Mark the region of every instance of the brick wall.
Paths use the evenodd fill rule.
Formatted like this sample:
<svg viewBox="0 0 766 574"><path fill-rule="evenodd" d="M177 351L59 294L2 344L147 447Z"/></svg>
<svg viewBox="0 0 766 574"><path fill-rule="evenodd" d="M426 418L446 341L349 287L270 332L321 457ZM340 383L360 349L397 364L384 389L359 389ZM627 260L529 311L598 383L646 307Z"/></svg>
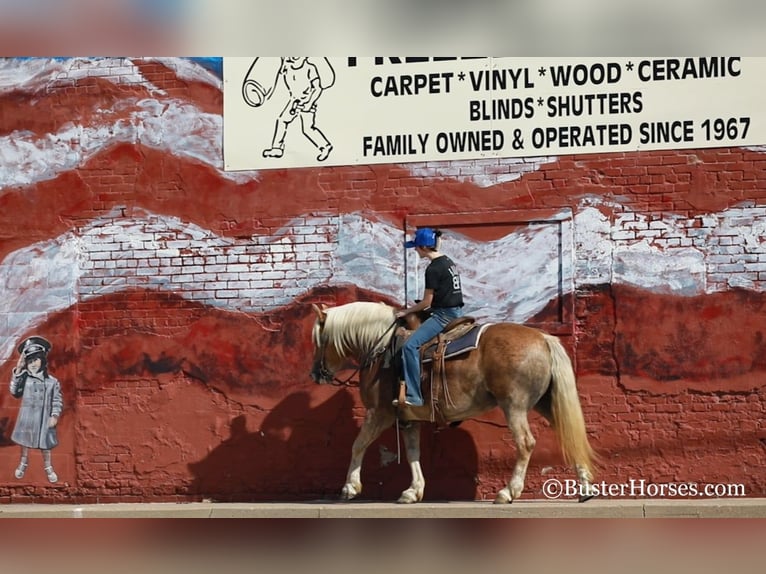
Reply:
<svg viewBox="0 0 766 574"><path fill-rule="evenodd" d="M762 332L766 285L766 158L764 150L736 148L265 171L259 174L223 174L220 143L221 87L190 78L168 62L117 59L95 66L88 60L71 66L34 95L18 93L13 110L3 103L0 130L72 135L64 144L78 161L45 166L51 176L1 188L4 271L9 304L0 315L5 353L0 375L8 379L14 342L34 331L52 339L51 371L63 382L66 408L54 458L61 481L48 485L37 458L24 482L12 477L19 453L8 437L19 405L5 394L1 400L0 501L303 500L336 495L342 485L352 442L364 413L354 391L318 387L309 383L311 302L338 303L361 298L401 303L403 265L396 255L406 222L424 216L491 215L499 211L564 210L572 214L572 291L563 294L572 305L571 329L561 335L572 356L592 443L603 456L602 480L619 483L632 478L655 482L730 482L745 485L748 496L762 496L766 483L763 377L766 365ZM509 477L513 462L512 441L498 412L423 438L428 499L491 498ZM366 498L394 499L409 481L406 465L395 464L396 442L391 430L369 450L364 474ZM574 477L562 464L548 425L532 414L538 444L529 469L525 498L541 498L541 485L548 476ZM200 130L183 150L163 148L163 112L192 107ZM110 124L123 129L111 144L87 152L87 128L108 111L123 119ZM51 272L25 284L25 273L37 265ZM513 284L535 292L535 275ZM545 308L526 318L528 322L546 322ZM141 121L122 107L151 112ZM508 275L518 268L510 256ZM168 107L145 103L156 98Z"/></svg>

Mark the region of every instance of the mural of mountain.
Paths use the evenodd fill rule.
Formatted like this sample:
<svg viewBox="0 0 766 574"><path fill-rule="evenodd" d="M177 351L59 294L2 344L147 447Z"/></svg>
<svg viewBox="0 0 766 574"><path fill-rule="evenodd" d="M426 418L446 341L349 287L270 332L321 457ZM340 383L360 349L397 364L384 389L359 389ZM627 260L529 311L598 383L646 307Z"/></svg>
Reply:
<svg viewBox="0 0 766 574"><path fill-rule="evenodd" d="M312 304L374 299L400 306L419 297L421 265L401 248L408 220L417 216L446 221L444 250L460 265L469 313L481 320L554 325L574 360L592 443L604 459L602 481L741 483L749 496L762 495L766 486L766 430L763 426L766 378L766 149L733 148L441 163L226 172L222 160L222 82L220 59L148 58L0 59L0 378L9 381L19 341L35 333L51 340L50 370L62 382L65 406L54 456L60 481L50 486L36 458L23 482L13 477L19 448L9 439L19 404L6 392L0 393L0 495L47 500L300 500L335 496L344 479L349 453L363 410L354 390L316 386L310 381ZM511 473L514 452L499 412L424 437L424 468L429 499L490 499ZM395 435L391 430L367 454L365 497L394 499L409 480L406 465L397 465ZM524 497L541 498L540 486L550 472L567 475L546 422L532 418L537 441ZM498 221L498 213L524 213L526 218L487 228L481 219ZM472 225L455 224L465 212Z"/></svg>

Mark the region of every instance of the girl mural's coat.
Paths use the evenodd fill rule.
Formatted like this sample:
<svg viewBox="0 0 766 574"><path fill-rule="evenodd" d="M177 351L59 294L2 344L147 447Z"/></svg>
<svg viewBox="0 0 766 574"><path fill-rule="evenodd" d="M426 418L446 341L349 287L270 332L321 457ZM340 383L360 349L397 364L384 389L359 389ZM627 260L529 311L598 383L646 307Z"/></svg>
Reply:
<svg viewBox="0 0 766 574"><path fill-rule="evenodd" d="M13 375L10 383L10 391L13 396L17 396L17 389L22 386L21 405L11 439L15 443L25 447L45 450L55 448L58 444L58 440L56 428L49 428L49 417L59 417L63 408L63 402L60 382L55 377L41 373L34 374L24 371L20 375Z"/></svg>

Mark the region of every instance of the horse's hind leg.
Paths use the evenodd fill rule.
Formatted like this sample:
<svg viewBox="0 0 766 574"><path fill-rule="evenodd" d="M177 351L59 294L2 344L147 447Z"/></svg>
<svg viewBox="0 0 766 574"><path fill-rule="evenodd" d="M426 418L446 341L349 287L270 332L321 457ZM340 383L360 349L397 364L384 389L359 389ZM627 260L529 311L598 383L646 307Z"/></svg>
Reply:
<svg viewBox="0 0 766 574"><path fill-rule="evenodd" d="M402 430L408 462L409 462L412 475L412 481L410 487L403 492L397 502L400 503L413 503L421 501L423 497L425 484L424 476L420 464L420 424L415 421Z"/></svg>
<svg viewBox="0 0 766 574"><path fill-rule="evenodd" d="M588 470L583 465L575 464L575 469L580 485L579 498L579 502L584 502L594 497L595 490L591 482L593 478ZM550 389L534 407L553 427L554 421L552 413L551 398Z"/></svg>
<svg viewBox="0 0 766 574"><path fill-rule="evenodd" d="M394 421L393 413L378 409L368 409L359 432L352 446L352 454L345 484L341 492L341 500L350 500L362 493L361 472L362 462L367 448L381 435L384 430L392 425Z"/></svg>
<svg viewBox="0 0 766 574"><path fill-rule="evenodd" d="M595 496L595 491L591 483L592 478L587 469L580 465L575 465L575 469L580 483L580 491L578 499L579 502L585 502Z"/></svg>
<svg viewBox="0 0 766 574"><path fill-rule="evenodd" d="M527 468L536 442L529 426L526 411L515 408L505 408L509 428L512 433L517 449L517 457L512 477L507 486L498 492L494 502L497 504L508 503L520 497L524 487Z"/></svg>

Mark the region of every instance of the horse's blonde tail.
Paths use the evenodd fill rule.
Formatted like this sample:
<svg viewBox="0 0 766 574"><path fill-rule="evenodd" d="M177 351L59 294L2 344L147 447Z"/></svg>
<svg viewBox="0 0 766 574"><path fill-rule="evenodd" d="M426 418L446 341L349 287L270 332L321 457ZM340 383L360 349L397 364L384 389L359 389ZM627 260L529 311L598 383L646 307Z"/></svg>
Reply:
<svg viewBox="0 0 766 574"><path fill-rule="evenodd" d="M543 334L551 352L552 362L552 380L551 385L552 405L552 425L559 441L566 462L587 471L591 478L594 476L594 465L597 460L596 454L591 447L587 437L584 418L576 386L574 372L571 361L560 341L554 336Z"/></svg>

